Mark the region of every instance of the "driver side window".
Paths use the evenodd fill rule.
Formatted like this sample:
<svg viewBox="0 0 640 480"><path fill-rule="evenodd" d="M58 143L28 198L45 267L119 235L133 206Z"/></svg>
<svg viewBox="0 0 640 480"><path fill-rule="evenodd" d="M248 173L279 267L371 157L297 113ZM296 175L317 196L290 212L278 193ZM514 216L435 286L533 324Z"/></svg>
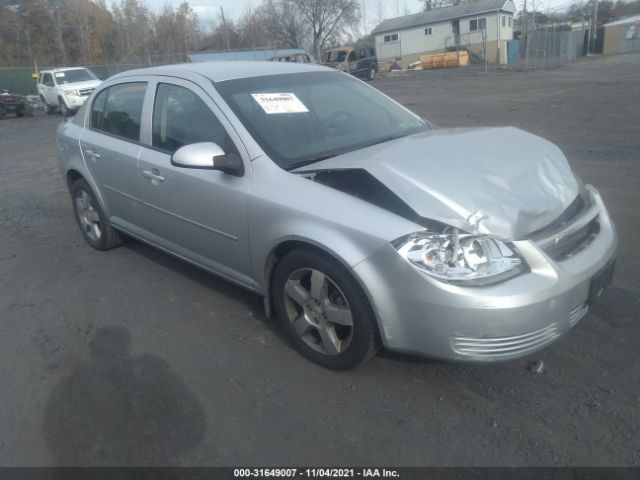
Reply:
<svg viewBox="0 0 640 480"><path fill-rule="evenodd" d="M211 110L199 96L189 89L176 85L160 83L157 88L154 105L153 118L152 145L161 150L172 153L182 146L195 143L208 142L216 143L227 153L237 153L235 146L223 126Z"/></svg>

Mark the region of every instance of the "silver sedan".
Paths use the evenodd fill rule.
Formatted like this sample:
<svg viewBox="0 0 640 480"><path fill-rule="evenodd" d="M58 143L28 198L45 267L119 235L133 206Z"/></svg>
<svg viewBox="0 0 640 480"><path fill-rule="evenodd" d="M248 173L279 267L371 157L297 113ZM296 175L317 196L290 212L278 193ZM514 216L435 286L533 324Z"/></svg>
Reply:
<svg viewBox="0 0 640 480"><path fill-rule="evenodd" d="M267 315L276 315L295 348L307 358L328 368L351 369L382 348L451 360L492 361L517 358L548 345L576 324L611 281L617 246L616 232L597 189L579 182L557 146L516 128L439 129L366 84L343 73L319 66L265 62L221 62L160 67L124 72L101 84L74 118L58 127L57 142L60 169L70 191L75 215L85 240L97 250L109 250L131 236L262 295Z"/></svg>

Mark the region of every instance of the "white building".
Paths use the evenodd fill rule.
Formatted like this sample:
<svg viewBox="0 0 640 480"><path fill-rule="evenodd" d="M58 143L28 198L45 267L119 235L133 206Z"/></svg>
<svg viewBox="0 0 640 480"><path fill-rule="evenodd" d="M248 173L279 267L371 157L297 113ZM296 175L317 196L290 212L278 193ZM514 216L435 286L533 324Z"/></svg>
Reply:
<svg viewBox="0 0 640 480"><path fill-rule="evenodd" d="M419 59L420 55L464 48L481 57L486 43L487 60L492 63L507 63L507 53L506 42L513 39L513 18L516 8L513 0L480 0L470 3L441 8L386 20L379 24L371 33L375 35L376 53L379 61L388 61L400 57L404 66Z"/></svg>

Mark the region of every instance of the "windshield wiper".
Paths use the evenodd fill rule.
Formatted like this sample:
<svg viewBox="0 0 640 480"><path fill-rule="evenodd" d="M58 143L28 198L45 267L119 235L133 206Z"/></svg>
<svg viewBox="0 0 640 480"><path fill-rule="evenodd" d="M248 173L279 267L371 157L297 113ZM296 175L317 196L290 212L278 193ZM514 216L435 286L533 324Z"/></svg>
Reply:
<svg viewBox="0 0 640 480"><path fill-rule="evenodd" d="M365 148L371 146L383 143L400 138L407 136L409 135L407 134L399 134L397 135L389 136L375 141L371 143L369 143L361 147L361 148Z"/></svg>
<svg viewBox="0 0 640 480"><path fill-rule="evenodd" d="M310 159L306 159L292 164L287 167L287 171L289 171L308 165L324 160L335 157L338 154L324 154Z"/></svg>
<svg viewBox="0 0 640 480"><path fill-rule="evenodd" d="M334 157L339 154L346 153L344 150L338 153L320 155L316 157L309 159L302 160L298 162L294 163L287 167L287 171L290 171L311 164ZM403 137L410 135L408 134L397 134L399 135L389 136L364 145L357 148L359 149L364 148L386 142L397 139Z"/></svg>

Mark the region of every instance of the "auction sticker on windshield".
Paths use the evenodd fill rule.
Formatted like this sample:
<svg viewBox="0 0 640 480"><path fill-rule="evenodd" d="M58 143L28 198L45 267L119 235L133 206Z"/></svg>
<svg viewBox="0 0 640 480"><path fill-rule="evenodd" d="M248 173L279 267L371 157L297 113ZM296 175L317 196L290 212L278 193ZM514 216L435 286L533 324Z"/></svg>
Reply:
<svg viewBox="0 0 640 480"><path fill-rule="evenodd" d="M260 93L251 95L264 111L267 114L298 113L310 112L294 93Z"/></svg>

